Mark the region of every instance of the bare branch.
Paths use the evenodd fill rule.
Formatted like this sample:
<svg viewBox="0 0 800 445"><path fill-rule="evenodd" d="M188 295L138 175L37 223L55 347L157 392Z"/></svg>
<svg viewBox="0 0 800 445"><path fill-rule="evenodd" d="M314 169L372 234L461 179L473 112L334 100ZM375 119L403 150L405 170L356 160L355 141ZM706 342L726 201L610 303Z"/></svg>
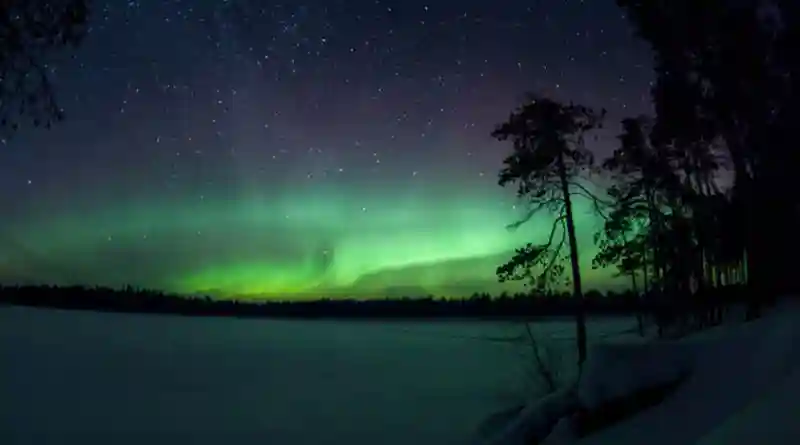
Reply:
<svg viewBox="0 0 800 445"><path fill-rule="evenodd" d="M591 197L584 194L580 192L571 192L570 195L573 196L578 196L583 197L589 200L592 204L593 209L596 214L600 216L607 221L611 218L605 212L605 210L600 208L600 203L599 203Z"/></svg>
<svg viewBox="0 0 800 445"><path fill-rule="evenodd" d="M588 198L603 204L609 207L615 205L610 201L605 200L599 197L593 193L581 184L575 181L569 181L569 185L579 188L582 192L586 194Z"/></svg>
<svg viewBox="0 0 800 445"><path fill-rule="evenodd" d="M529 208L525 215L519 220L506 226L507 230L513 231L516 230L523 225L531 220L536 214L542 210L547 208L552 205L557 203L558 199L552 198L554 199L550 199L537 202L533 207Z"/></svg>
<svg viewBox="0 0 800 445"><path fill-rule="evenodd" d="M566 236L567 230L565 226L565 217L556 220L556 222L561 222L562 228L561 235L562 235L557 247L553 251L552 255L545 268L541 275L544 276L549 273L553 266L556 264L558 256L566 240ZM552 238L555 231L555 223L552 232L551 230L551 235L548 245L549 247L552 240Z"/></svg>
<svg viewBox="0 0 800 445"><path fill-rule="evenodd" d="M550 368L544 362L540 354L538 343L530 328L529 323L525 322L525 327L528 338L533 349L534 357L536 361L537 370L547 385L550 392L556 391L556 384L554 376Z"/></svg>
<svg viewBox="0 0 800 445"><path fill-rule="evenodd" d="M563 235L566 231L564 227L564 223L566 219L566 215L562 215L555 219L551 227L550 235L546 244L549 247L552 243L557 226L560 222L563 230L562 236L563 239Z"/></svg>

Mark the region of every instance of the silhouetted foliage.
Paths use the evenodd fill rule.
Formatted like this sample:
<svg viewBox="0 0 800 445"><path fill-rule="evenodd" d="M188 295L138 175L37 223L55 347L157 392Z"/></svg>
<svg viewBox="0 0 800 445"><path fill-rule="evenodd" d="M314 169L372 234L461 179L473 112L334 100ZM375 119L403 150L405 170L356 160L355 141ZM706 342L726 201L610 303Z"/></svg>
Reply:
<svg viewBox="0 0 800 445"><path fill-rule="evenodd" d="M654 56L656 81L652 91L657 119L651 136L655 144L674 147L684 162L692 161L695 171L710 170L703 163L710 143L717 143L733 166L734 185L728 194L700 192L695 185L694 193L683 196L684 203L692 207L693 213L681 215L688 223L686 230L694 232L695 256L686 258L697 276L700 263L706 263L705 279L694 278L700 285L732 279L746 279L752 288L751 296L769 301L779 294L798 290L791 259L800 244L794 232L800 219L798 194L786 191L794 183L800 156L794 142L800 111L796 105L800 96L800 3L793 0L671 0L653 1L617 0L635 27L639 36L651 45ZM754 300L751 305L753 316L764 301Z"/></svg>
<svg viewBox="0 0 800 445"><path fill-rule="evenodd" d="M584 315L581 309L582 288L571 196L573 185L582 173L589 170L593 162L592 153L585 148L584 137L587 132L600 126L605 112L598 113L584 106L572 104L565 105L550 99L530 94L521 106L493 131L492 136L502 141L511 140L513 145L513 153L504 160L505 166L499 174L499 186L516 185L518 196L527 207L527 213L523 219L508 227L515 230L543 210L556 215L546 244L537 245L530 243L518 249L510 261L496 269L500 280L529 280L541 290L559 278L564 271L563 260L568 258L571 263L573 291L578 309L576 313L578 360L580 366L586 359L586 336ZM567 256L561 252L567 239L570 252ZM556 231L561 228L561 237L556 241Z"/></svg>
<svg viewBox="0 0 800 445"><path fill-rule="evenodd" d="M723 192L715 181L715 175L720 168L717 143L696 141L682 146L677 140L664 144L650 118L623 119L619 147L602 165L613 181L606 193L613 201L603 228L594 238L600 249L593 262L595 267L614 265L622 272L631 276L636 289L636 275L641 275L645 293L650 297L660 299L662 310L668 295L673 304L681 304L678 300L688 298L702 299L711 287L744 282L743 277L733 272L743 269L745 254L742 243L736 241L739 231L731 194Z"/></svg>
<svg viewBox="0 0 800 445"><path fill-rule="evenodd" d="M786 194L786 186L795 182L796 167L800 164L800 152L793 147L794 127L800 119L798 80L800 76L800 3L786 0L763 1L759 0L616 0L643 39L653 48L656 79L651 90L656 115L623 119L619 147L600 169L611 181L601 213L605 223L594 239L600 251L593 260L593 268L616 267L620 275L629 276L635 295L641 285L646 306L661 329L691 314L703 326L720 321L721 289L749 289L751 315L756 315L761 304L798 287L788 260L800 246L800 238L793 233L800 220L800 199L796 193ZM529 104L520 108L493 135L514 140L514 151L501 174L501 185L517 183L519 196L531 204L530 211L517 227L545 208L556 215L547 243L519 248L510 262L497 269L500 279L527 279L542 285L559 277L564 233L572 233L569 197L572 182L590 163L584 148L572 151L567 136L576 136L582 143L582 134L593 126L583 107L568 106L533 96ZM730 166L734 178L730 187L721 187L720 175ZM573 277L577 278L576 297L581 295L576 251L572 249ZM572 162L566 170L557 164L559 158Z"/></svg>
<svg viewBox="0 0 800 445"><path fill-rule="evenodd" d="M59 48L79 45L88 31L89 0L1 0L0 5L0 137L6 137L16 132L20 125L19 117L28 118L33 125L49 127L52 122L63 119L63 110L58 106L51 79L51 68L47 62L47 57Z"/></svg>

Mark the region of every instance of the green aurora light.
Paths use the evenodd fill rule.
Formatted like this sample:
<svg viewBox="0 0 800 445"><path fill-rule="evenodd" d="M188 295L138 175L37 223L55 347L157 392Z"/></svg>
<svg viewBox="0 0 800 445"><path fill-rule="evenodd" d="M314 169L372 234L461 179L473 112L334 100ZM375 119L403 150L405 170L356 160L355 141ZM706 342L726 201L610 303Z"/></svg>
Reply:
<svg viewBox="0 0 800 445"><path fill-rule="evenodd" d="M517 231L508 231L505 226L520 216L507 192L496 187L484 196L459 196L451 191L405 193L405 197L354 190L299 191L275 200L251 190L234 200L209 197L189 205L162 200L122 206L114 211L72 213L44 219L37 225L19 225L12 234L16 247L0 259L4 281L121 286L127 284L189 294L207 294L220 298L267 298L294 299L328 297L441 296L465 296L477 291L495 292L520 290L521 283L498 283L493 271L510 256L516 246L545 239L550 230L552 218L544 213ZM585 202L578 201L576 211L583 271L588 287L606 288L617 285L609 271L595 271L589 266L595 251L590 238L599 223Z"/></svg>

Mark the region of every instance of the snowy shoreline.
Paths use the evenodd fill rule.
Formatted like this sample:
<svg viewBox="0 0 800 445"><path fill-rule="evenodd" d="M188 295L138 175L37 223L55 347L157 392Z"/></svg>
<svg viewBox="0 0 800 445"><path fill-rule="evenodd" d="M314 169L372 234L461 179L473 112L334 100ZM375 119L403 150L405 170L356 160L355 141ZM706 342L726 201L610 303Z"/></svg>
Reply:
<svg viewBox="0 0 800 445"><path fill-rule="evenodd" d="M697 445L752 443L770 444L795 443L800 437L796 421L798 409L797 390L800 386L800 337L800 302L786 299L758 320L721 325L677 340L607 339L593 346L583 374L576 383L540 399L531 401L514 415L507 415L504 424L494 419L494 432L478 442L484 445L528 445L532 443L598 445L646 443L650 445L693 444ZM677 387L659 403L644 408L630 416L589 434L582 435L578 412L597 412L599 407L651 388L672 384ZM788 391L794 391L795 397L786 396Z"/></svg>

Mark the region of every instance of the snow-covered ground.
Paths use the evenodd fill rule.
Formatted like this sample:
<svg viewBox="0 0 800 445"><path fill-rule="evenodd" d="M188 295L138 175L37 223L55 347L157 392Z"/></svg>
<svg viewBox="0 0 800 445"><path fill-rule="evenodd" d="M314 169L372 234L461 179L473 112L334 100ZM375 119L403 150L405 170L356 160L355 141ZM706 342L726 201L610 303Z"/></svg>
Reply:
<svg viewBox="0 0 800 445"><path fill-rule="evenodd" d="M797 444L800 440L800 373L800 369L795 368L789 376L778 380L767 392L746 405L720 425L713 429L699 440L696 445L740 445L763 444Z"/></svg>
<svg viewBox="0 0 800 445"><path fill-rule="evenodd" d="M0 306L0 444L28 443L137 444L145 443L326 444L461 444L473 440L476 429L491 413L524 401L527 394L536 394L524 363L529 347L507 340L524 332L518 323L456 322L361 322L212 319L91 313ZM537 335L555 337L568 351L573 349L571 320L537 324ZM598 320L590 323L590 333L598 337L630 328L632 320Z"/></svg>
<svg viewBox="0 0 800 445"><path fill-rule="evenodd" d="M532 401L521 414L503 427L498 428L488 443L500 445L524 444L525 437L552 426L554 412L563 413L579 405L591 410L603 403L643 388L672 381L685 376L677 389L659 404L643 410L629 418L580 439L576 435L572 417L563 417L544 444L615 445L645 444L649 445L800 444L800 301L786 299L760 319L752 322L728 324L678 340L654 342L609 340L593 346L585 371L574 391L563 391L551 397L558 400ZM552 406L569 408L554 411Z"/></svg>

